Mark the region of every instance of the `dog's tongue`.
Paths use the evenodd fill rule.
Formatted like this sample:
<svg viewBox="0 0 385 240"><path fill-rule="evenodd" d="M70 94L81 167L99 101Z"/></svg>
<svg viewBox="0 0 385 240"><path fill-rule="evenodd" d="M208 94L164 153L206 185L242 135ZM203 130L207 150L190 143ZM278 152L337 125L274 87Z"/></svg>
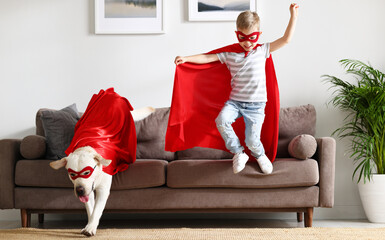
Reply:
<svg viewBox="0 0 385 240"><path fill-rule="evenodd" d="M79 200L84 203L88 202L89 198L88 196L79 196Z"/></svg>

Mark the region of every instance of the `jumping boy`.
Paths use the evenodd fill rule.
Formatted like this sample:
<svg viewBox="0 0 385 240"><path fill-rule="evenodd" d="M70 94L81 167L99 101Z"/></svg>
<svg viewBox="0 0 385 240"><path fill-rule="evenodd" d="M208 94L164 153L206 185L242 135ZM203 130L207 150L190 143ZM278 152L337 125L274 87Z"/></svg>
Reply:
<svg viewBox="0 0 385 240"><path fill-rule="evenodd" d="M245 142L251 153L256 159L263 173L269 174L274 170L271 162L265 154L264 148L260 140L260 134L265 115L264 111L267 100L265 68L265 62L272 52L276 51L290 42L294 32L298 13L299 6L294 3L290 5L290 12L291 16L286 31L282 37L270 43L256 44L260 35L260 20L257 13L249 11L242 12L238 17L236 23L237 29L236 34L240 46L246 51L242 53L225 52L214 54L201 54L183 57L178 56L175 60L175 64L181 64L187 62L198 64L203 64L218 61L226 64L231 74L231 89L230 98L225 104L215 121L218 129L225 143L227 149L234 154L233 161L233 172L236 174L243 170L249 158L241 144L233 129L231 124L239 117L243 117L245 124Z"/></svg>

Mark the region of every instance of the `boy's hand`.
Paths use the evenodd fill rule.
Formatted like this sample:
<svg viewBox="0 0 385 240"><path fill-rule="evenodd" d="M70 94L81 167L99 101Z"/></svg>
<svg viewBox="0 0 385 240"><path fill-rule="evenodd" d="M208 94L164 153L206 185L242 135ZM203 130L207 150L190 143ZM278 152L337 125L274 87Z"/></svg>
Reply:
<svg viewBox="0 0 385 240"><path fill-rule="evenodd" d="M197 54L199 55L185 56L186 57L177 56L174 61L176 65L182 64L186 62L198 64L203 64L212 62L217 61L219 60L217 55L215 54Z"/></svg>
<svg viewBox="0 0 385 240"><path fill-rule="evenodd" d="M290 6L290 12L291 16L296 18L298 15L298 13L299 5L295 3L292 3Z"/></svg>
<svg viewBox="0 0 385 240"><path fill-rule="evenodd" d="M184 63L186 62L184 61L186 61L184 57L178 56L174 59L176 60L174 61L176 65L178 65Z"/></svg>
<svg viewBox="0 0 385 240"><path fill-rule="evenodd" d="M295 3L292 3L290 6L290 12L291 16L289 22L289 23L283 36L280 38L270 43L270 53L271 53L281 48L290 42L294 33L296 23L298 14L298 11L299 5Z"/></svg>

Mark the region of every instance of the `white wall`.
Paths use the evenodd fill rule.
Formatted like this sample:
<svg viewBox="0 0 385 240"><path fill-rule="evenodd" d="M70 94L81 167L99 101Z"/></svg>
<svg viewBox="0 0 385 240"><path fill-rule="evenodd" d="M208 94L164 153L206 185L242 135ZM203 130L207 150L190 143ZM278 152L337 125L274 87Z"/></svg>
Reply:
<svg viewBox="0 0 385 240"><path fill-rule="evenodd" d="M145 106L164 107L170 105L173 83L174 66L173 61L176 55L188 55L208 51L235 42L235 22L188 22L187 0L164 0L166 33L162 35L93 35L94 17L94 0L0 0L0 138L21 138L34 132L34 120L37 109L44 107L59 109L76 102L80 111L84 111L91 96L103 88L114 87L117 92L128 99L136 109ZM337 61L343 58L352 58L367 61L381 70L385 70L385 48L381 47L385 40L385 16L382 12L385 8L385 1L379 0L320 0L306 1L298 0L300 12L296 33L292 43L274 55L275 63L281 94L281 105L284 107L311 103L316 106L317 114L317 136L330 136L331 132L340 125L343 118L341 113L325 105L331 93L326 85L321 82L320 75L327 74L343 76L343 72ZM365 218L355 184L351 182L352 162L344 154L348 143L344 141L337 141L335 208L329 209L316 209L315 219ZM257 5L262 21L262 41L271 41L281 36L286 28L289 16L289 0L258 0ZM19 219L19 213L14 210L2 210L0 214L0 220ZM277 217L289 216L276 214Z"/></svg>

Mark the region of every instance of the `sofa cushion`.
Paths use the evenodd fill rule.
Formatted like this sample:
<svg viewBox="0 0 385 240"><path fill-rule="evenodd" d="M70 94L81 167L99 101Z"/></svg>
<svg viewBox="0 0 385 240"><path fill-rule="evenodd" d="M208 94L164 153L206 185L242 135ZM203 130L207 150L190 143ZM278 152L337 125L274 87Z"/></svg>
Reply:
<svg viewBox="0 0 385 240"><path fill-rule="evenodd" d="M280 109L279 132L279 137L277 153L277 158L283 158L281 157L289 158L288 146L290 141L296 136L302 134L308 134L314 136L315 132L316 118L316 114L314 106L310 105L302 105L304 106L289 107ZM227 152L219 150L206 148L195 147L193 148L177 152L177 159L181 160L196 159L229 159L233 157L233 155Z"/></svg>
<svg viewBox="0 0 385 240"><path fill-rule="evenodd" d="M42 136L36 135L29 135L22 139L20 146L20 153L24 158L29 159L36 159L44 157L46 152L46 138Z"/></svg>
<svg viewBox="0 0 385 240"><path fill-rule="evenodd" d="M17 186L34 187L67 188L73 188L73 184L69 179L68 174L65 168L57 170L52 169L48 164L52 161L46 160L21 160L16 163L15 178L15 182ZM112 187L113 190L118 190L142 188L161 186L165 184L165 176L167 161L159 160L137 160L134 164L130 165L128 169L113 176Z"/></svg>
<svg viewBox="0 0 385 240"><path fill-rule="evenodd" d="M233 154L230 153L222 150L214 149L199 147L195 147L193 148L184 150L176 152L177 159L181 160L196 159L232 159L233 155Z"/></svg>
<svg viewBox="0 0 385 240"><path fill-rule="evenodd" d="M315 153L317 148L317 144L316 139L312 136L307 134L303 134L295 137L290 141L288 148L289 153L292 157L303 160L306 159L311 158Z"/></svg>
<svg viewBox="0 0 385 240"><path fill-rule="evenodd" d="M129 166L127 170L114 175L112 183L112 190L121 190L143 188L156 187L161 186L166 184L166 170L168 162L163 160L145 159L140 159L133 164Z"/></svg>
<svg viewBox="0 0 385 240"><path fill-rule="evenodd" d="M153 113L146 118L142 120L135 122L136 131L137 135L137 151L136 155L137 159L155 159L172 160L175 158L175 154L172 152L165 151L165 136L167 128L168 121L170 108L157 108L154 113Z"/></svg>
<svg viewBox="0 0 385 240"><path fill-rule="evenodd" d="M319 180L319 176L318 163L312 159L302 161L290 158L278 159L273 163L274 169L273 173L269 175L262 174L257 162L248 162L244 170L237 174L233 173L231 160L182 160L174 161L168 164L167 175L167 186L174 188L252 188L273 188L302 187L313 186L317 184Z"/></svg>
<svg viewBox="0 0 385 240"><path fill-rule="evenodd" d="M75 103L69 106L60 110L50 110L46 109L41 111L41 120L45 134L47 144L46 157L48 159L60 159L66 156L65 151L69 146L74 135L74 131L76 123L80 118Z"/></svg>
<svg viewBox="0 0 385 240"><path fill-rule="evenodd" d="M285 108L281 108L280 112L279 129L279 137L277 153L277 158L286 158L290 157L288 150L288 146L291 140L298 135L304 134L315 135L316 121L316 113L315 109L313 105L302 105L304 106L289 107Z"/></svg>

